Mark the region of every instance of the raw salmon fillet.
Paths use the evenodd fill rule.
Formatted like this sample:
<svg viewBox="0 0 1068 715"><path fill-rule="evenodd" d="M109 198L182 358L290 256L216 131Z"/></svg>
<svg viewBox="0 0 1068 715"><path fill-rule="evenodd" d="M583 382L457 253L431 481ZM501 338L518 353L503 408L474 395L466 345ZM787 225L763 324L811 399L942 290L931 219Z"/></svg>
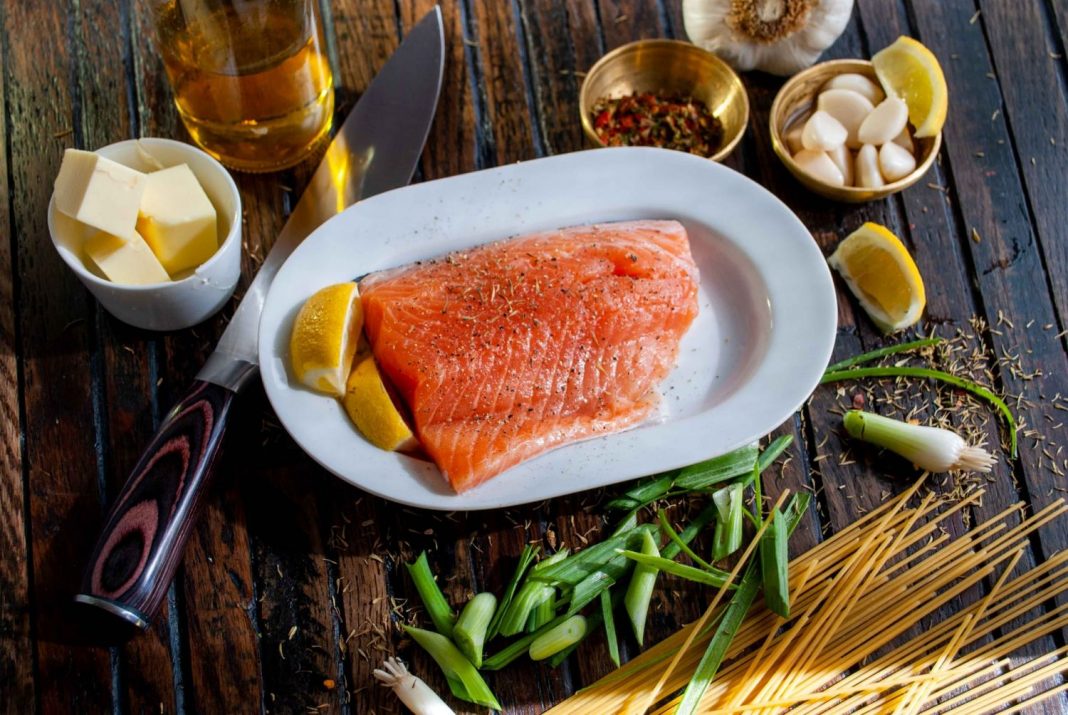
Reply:
<svg viewBox="0 0 1068 715"><path fill-rule="evenodd" d="M559 446L632 427L648 417L660 399L654 389L675 365L680 340L698 312L698 276L684 227L676 221L634 221L567 228L519 237L365 277L360 283L366 333L380 367L409 407L417 437L456 492L467 490L521 462Z"/></svg>

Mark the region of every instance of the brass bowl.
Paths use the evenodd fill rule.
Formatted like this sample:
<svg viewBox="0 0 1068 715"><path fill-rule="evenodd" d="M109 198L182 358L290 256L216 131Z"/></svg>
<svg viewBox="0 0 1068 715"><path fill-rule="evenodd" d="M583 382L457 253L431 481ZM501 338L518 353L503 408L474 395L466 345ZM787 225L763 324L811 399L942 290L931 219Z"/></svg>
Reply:
<svg viewBox="0 0 1068 715"><path fill-rule="evenodd" d="M861 74L878 83L872 64L864 60L832 60L815 65L795 75L777 93L770 111L770 133L774 152L798 181L813 192L834 200L851 203L859 203L878 200L899 192L917 182L930 168L937 156L942 140L941 132L933 138L913 139L917 150L917 167L911 174L877 189L861 187L835 186L818 180L803 171L792 158L784 138L788 129L793 123L804 119L814 108L817 96L826 82L836 75L848 73Z"/></svg>
<svg viewBox="0 0 1068 715"><path fill-rule="evenodd" d="M724 62L713 54L687 42L651 38L626 44L604 55L588 72L582 84L579 103L583 129L590 141L598 146L606 146L597 135L592 123L593 106L602 98L617 98L631 94L647 92L687 96L704 102L723 127L723 143L711 159L719 162L730 153L742 138L748 122L749 104L745 89L738 75Z"/></svg>

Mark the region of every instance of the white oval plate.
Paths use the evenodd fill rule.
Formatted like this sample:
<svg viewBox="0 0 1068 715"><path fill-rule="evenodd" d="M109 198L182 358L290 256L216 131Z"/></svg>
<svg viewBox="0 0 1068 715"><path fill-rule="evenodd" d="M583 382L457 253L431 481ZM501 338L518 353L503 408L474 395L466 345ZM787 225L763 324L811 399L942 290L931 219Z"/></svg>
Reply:
<svg viewBox="0 0 1068 715"><path fill-rule="evenodd" d="M268 397L284 427L311 457L341 478L371 493L408 505L443 510L489 509L526 503L624 481L708 459L758 439L787 419L813 391L830 357L836 330L836 301L830 274L821 252L799 219L769 192L737 172L714 162L678 152L654 149L622 148L577 152L410 186L360 202L324 224L299 246L277 274L267 298L260 327L261 373ZM524 233L588 223L642 219L677 219L686 226L701 278L699 315L682 341L678 365L661 387L663 398L660 418L625 432L562 447L518 466L463 494L454 493L431 463L374 448L352 426L338 401L300 387L287 372L288 338L294 316L305 299L321 287L369 273Z"/></svg>

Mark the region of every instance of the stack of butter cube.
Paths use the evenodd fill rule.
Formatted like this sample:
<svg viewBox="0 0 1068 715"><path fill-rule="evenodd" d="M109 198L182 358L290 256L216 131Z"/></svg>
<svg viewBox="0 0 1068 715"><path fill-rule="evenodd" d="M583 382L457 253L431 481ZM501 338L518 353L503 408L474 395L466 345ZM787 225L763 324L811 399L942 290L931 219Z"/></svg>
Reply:
<svg viewBox="0 0 1068 715"><path fill-rule="evenodd" d="M144 285L163 283L184 278L214 255L219 246L215 207L186 163L147 173L140 172L92 152L67 149L55 183L55 209L75 220L81 228L80 245L82 257L88 269L117 284Z"/></svg>

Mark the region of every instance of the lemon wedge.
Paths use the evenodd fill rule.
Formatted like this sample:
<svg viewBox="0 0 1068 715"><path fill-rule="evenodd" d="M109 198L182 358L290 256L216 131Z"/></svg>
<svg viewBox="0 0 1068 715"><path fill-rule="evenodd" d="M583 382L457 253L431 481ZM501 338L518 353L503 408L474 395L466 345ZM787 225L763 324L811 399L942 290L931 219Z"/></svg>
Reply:
<svg viewBox="0 0 1068 715"><path fill-rule="evenodd" d="M828 263L839 272L865 311L884 332L889 333L907 328L919 320L926 302L924 285L917 266L900 239L884 226L868 222L849 235L829 258Z"/></svg>
<svg viewBox="0 0 1068 715"><path fill-rule="evenodd" d="M948 90L942 69L935 55L923 44L911 38L903 36L873 56L871 60L876 74L885 91L901 97L909 108L909 119L915 129L914 135L919 138L936 136L941 130L946 120L948 108Z"/></svg>
<svg viewBox="0 0 1068 715"><path fill-rule="evenodd" d="M350 373L363 323L363 317L357 284L343 283L325 287L309 297L297 314L290 340L291 365L298 382L310 388L339 397L345 394L346 380Z"/></svg>
<svg viewBox="0 0 1068 715"><path fill-rule="evenodd" d="M368 440L378 448L389 451L408 449L416 445L413 433L396 407L383 381L373 357L363 359L352 371L348 378L345 394L342 399L343 406L353 423Z"/></svg>

